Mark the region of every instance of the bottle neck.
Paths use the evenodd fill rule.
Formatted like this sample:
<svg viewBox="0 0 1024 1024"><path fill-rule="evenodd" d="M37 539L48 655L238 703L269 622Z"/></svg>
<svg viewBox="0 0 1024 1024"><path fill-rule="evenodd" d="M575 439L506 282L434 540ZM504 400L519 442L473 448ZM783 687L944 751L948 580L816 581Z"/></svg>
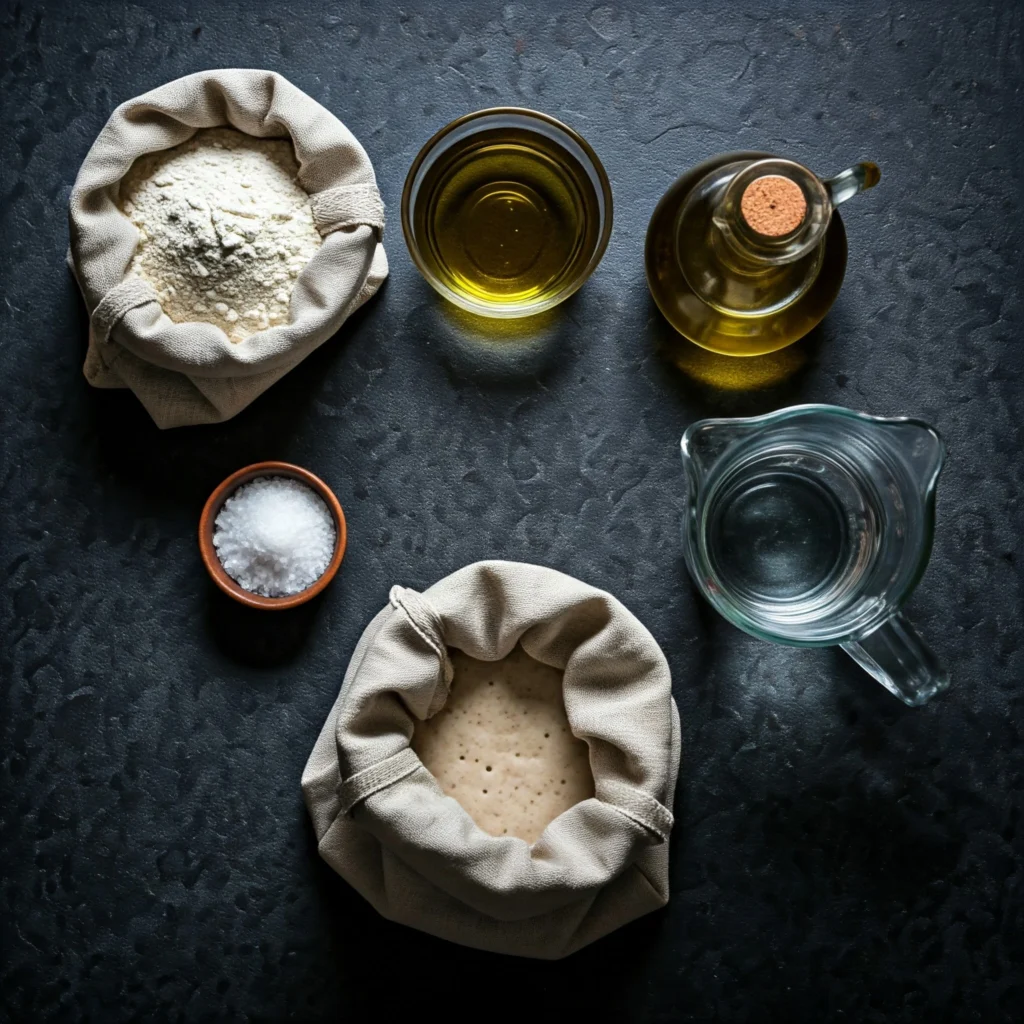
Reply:
<svg viewBox="0 0 1024 1024"><path fill-rule="evenodd" d="M711 241L721 257L738 273L754 274L801 259L822 242L831 218L832 204L821 181L800 164L780 159L767 159L754 162L737 173L721 192L712 217L712 230L721 237Z"/></svg>

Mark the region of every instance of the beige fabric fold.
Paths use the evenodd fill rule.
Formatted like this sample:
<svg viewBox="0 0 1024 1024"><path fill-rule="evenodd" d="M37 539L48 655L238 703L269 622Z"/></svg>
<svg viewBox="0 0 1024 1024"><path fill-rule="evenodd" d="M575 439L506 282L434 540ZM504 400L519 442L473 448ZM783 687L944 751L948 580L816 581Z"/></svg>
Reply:
<svg viewBox="0 0 1024 1024"><path fill-rule="evenodd" d="M307 763L301 783L323 858L386 917L458 943L504 953L552 959L564 956L668 901L668 841L680 750L680 731L667 662L652 635L613 596L549 568L490 560L465 567L421 593L395 586L388 605L370 623L354 651L340 692ZM409 746L415 721L433 716L444 704L453 675L447 649L455 646L478 660L497 661L519 643L531 657L563 671L563 696L570 728L588 744L596 794L559 815L532 846L517 837L494 837L480 830L458 802L446 795Z"/></svg>
<svg viewBox="0 0 1024 1024"><path fill-rule="evenodd" d="M389 272L383 245L384 209L369 159L359 142L335 116L280 75L264 70L222 69L187 75L118 106L100 133L81 166L70 200L70 262L90 315L90 338L83 372L92 385L104 388L127 387L134 391L160 428L222 421L235 415L338 330L348 316L376 292ZM315 223L325 242L296 280L288 323L255 334L234 345L218 326L200 323L173 323L164 313L152 288L126 275L137 244L137 230L117 207L119 183L139 155L181 144L202 128L229 125L257 137L290 137L297 155L300 184L310 193Z"/></svg>

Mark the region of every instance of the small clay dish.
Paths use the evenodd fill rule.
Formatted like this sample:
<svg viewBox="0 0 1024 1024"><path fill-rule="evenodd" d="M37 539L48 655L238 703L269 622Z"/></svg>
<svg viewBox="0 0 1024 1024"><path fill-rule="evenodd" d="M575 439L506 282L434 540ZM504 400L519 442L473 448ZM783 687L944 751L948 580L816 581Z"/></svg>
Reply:
<svg viewBox="0 0 1024 1024"><path fill-rule="evenodd" d="M202 511L199 528L199 546L203 562L212 579L221 590L237 601L252 608L268 610L285 610L305 603L321 592L334 577L344 557L347 541L347 530L344 512L336 496L322 480L307 470L285 462L268 461L254 464L239 470L222 481L209 497ZM267 597L245 590L223 568L213 542L215 520L225 502L237 488L259 477L273 476L292 478L310 487L319 495L333 515L336 529L336 542L332 559L322 575L309 587L295 594L284 597Z"/></svg>

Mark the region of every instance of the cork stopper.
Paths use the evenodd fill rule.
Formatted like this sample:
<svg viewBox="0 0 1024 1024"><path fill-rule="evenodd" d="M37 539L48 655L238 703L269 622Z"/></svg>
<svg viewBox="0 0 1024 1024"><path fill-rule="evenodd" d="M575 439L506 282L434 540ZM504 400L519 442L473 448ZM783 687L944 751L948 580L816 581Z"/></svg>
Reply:
<svg viewBox="0 0 1024 1024"><path fill-rule="evenodd" d="M741 213L752 230L767 237L780 237L791 233L802 223L807 211L807 202L802 189L794 180L778 175L766 175L756 179L747 186L743 193L740 203Z"/></svg>

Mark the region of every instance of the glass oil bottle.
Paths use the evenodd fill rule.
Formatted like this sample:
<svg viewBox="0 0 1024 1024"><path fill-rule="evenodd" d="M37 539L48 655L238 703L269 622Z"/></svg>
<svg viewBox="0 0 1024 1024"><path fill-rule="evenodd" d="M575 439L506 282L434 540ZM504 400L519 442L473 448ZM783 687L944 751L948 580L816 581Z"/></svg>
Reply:
<svg viewBox="0 0 1024 1024"><path fill-rule="evenodd" d="M878 182L880 174L876 164L860 163L825 181L798 163L755 151L722 155L681 176L659 203L648 227L645 256L648 285L655 302L672 325L686 338L711 351L734 356L755 356L779 350L801 338L820 322L837 297L845 272L848 242L836 206Z"/></svg>

